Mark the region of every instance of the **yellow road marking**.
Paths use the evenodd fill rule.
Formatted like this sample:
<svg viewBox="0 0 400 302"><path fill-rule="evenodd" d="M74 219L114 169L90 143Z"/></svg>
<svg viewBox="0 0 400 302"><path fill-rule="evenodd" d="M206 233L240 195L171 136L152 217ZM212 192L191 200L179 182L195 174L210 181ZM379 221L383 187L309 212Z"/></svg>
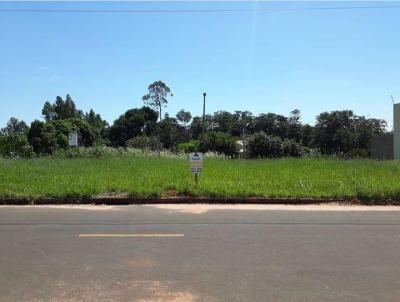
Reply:
<svg viewBox="0 0 400 302"><path fill-rule="evenodd" d="M152 234L97 234L93 233L95 234L79 234L79 237L184 237L184 234L156 234L158 233Z"/></svg>

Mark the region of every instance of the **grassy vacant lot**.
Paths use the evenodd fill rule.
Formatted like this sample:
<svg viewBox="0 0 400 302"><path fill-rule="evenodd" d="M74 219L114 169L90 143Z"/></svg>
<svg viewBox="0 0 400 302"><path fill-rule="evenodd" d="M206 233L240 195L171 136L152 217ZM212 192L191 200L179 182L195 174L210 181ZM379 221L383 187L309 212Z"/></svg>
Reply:
<svg viewBox="0 0 400 302"><path fill-rule="evenodd" d="M320 159L235 160L214 158L206 158L204 165L205 172L201 175L199 185L195 185L193 177L189 172L187 160L180 158L162 158L143 156L121 155L95 159L91 158L68 159L44 158L25 160L10 160L0 159L0 198L15 197L89 197L109 192L125 192L135 197L178 195L215 196L237 197L242 196L279 197L313 197L375 199L400 199L400 162L391 161Z"/></svg>

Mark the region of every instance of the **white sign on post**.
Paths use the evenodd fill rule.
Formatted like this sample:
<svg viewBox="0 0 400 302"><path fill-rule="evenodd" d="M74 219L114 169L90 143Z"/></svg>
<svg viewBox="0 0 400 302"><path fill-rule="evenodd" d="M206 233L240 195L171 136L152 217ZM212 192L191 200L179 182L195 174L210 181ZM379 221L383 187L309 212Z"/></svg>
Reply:
<svg viewBox="0 0 400 302"><path fill-rule="evenodd" d="M78 146L78 135L76 131L73 131L69 133L69 141L68 139L69 146Z"/></svg>
<svg viewBox="0 0 400 302"><path fill-rule="evenodd" d="M196 174L198 173L202 173L203 171L203 154L201 153L189 153L190 168L191 172Z"/></svg>

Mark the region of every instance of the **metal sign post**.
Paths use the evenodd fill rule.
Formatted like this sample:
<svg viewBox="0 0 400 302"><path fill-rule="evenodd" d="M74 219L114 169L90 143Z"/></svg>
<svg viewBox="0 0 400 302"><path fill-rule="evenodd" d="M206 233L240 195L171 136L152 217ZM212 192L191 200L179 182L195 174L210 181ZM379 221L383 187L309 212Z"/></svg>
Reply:
<svg viewBox="0 0 400 302"><path fill-rule="evenodd" d="M190 171L195 174L195 179L196 185L198 182L198 174L203 172L203 153L195 152L197 153L189 153Z"/></svg>

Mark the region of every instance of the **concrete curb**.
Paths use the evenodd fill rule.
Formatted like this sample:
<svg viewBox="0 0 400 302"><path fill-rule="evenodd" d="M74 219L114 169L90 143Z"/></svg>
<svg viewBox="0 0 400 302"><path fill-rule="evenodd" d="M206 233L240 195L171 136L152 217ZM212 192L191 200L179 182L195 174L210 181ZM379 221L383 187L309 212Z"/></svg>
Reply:
<svg viewBox="0 0 400 302"><path fill-rule="evenodd" d="M329 199L315 198L263 198L229 197L225 198L219 197L202 197L180 196L178 197L156 197L142 198L120 197L77 198L41 198L37 199L21 198L6 198L0 199L0 205L63 205L67 204L74 205L84 204L103 205L130 205L153 204L194 204L198 203L211 204L279 204L296 205L319 204L335 203L351 205L395 205L400 206L400 201L388 200L365 201L361 200Z"/></svg>

